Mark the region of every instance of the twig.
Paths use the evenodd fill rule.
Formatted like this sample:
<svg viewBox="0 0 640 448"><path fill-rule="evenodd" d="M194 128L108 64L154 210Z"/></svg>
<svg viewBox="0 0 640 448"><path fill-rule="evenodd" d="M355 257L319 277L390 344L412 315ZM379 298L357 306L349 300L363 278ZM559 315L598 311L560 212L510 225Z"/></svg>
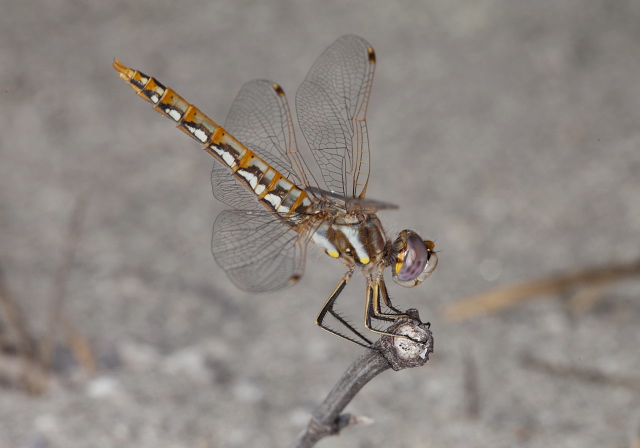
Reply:
<svg viewBox="0 0 640 448"><path fill-rule="evenodd" d="M25 389L31 393L37 393L41 392L40 387L44 373L40 365L37 361L37 345L29 329L22 309L11 294L5 281L2 269L0 267L0 301L7 323L7 327L15 333L15 353L18 359L18 369L9 368L0 370L0 376L10 382L19 381ZM3 363L3 367L7 367L9 363ZM6 348L12 347L10 343Z"/></svg>
<svg viewBox="0 0 640 448"><path fill-rule="evenodd" d="M340 413L363 387L372 379L389 368L396 370L424 365L429 360L429 354L433 352L433 339L428 323L422 323L419 318L417 310L412 309L407 311L410 317L396 319L393 325L385 331L398 335L405 335L412 339L386 336L381 337L373 346L364 353L349 367L323 401L314 411L307 427L299 435L290 448L310 448L324 437L337 434L343 429L353 425L369 421L369 418Z"/></svg>
<svg viewBox="0 0 640 448"><path fill-rule="evenodd" d="M78 199L69 224L68 235L65 241L63 260L58 266L54 281L47 333L45 337L40 339L33 337L28 327L24 313L17 302L10 293L0 268L0 308L6 320L6 326L14 335L15 342L5 341L4 334L0 334L0 342L4 351L12 351L16 356L17 362L13 363L6 359L0 366L0 379L12 384L18 381L27 392L34 395L41 394L46 390L56 345L57 330L62 326L70 348L78 362L91 374L96 371L96 362L89 344L84 336L75 330L64 314L64 301L66 286L73 263L80 233L86 199Z"/></svg>
<svg viewBox="0 0 640 448"><path fill-rule="evenodd" d="M62 262L58 264L57 270L54 279L54 285L52 289L52 297L50 305L51 309L49 316L48 328L42 344L41 356L40 356L43 367L48 370L50 367L58 329L62 325L63 317L64 301L66 293L66 286L75 257L76 249L79 239L84 212L86 205L86 200L78 199L74 208L69 224L67 237L65 243L63 258Z"/></svg>
<svg viewBox="0 0 640 448"><path fill-rule="evenodd" d="M0 266L0 303L6 317L8 328L13 329L15 332L17 353L24 358L29 358L33 357L36 351L35 345L30 333L24 314L22 310L11 294L5 280L2 268Z"/></svg>
<svg viewBox="0 0 640 448"><path fill-rule="evenodd" d="M572 314L577 315L583 314L593 308L593 307L604 295L607 284L597 284L583 287L570 297L567 304L569 310Z"/></svg>
<svg viewBox="0 0 640 448"><path fill-rule="evenodd" d="M481 315L499 311L527 299L537 296L565 291L576 286L598 287L635 275L640 275L640 260L631 263L608 267L589 268L554 277L522 282L508 287L493 290L470 297L450 306L445 309L445 316L450 320L465 320Z"/></svg>
<svg viewBox="0 0 640 448"><path fill-rule="evenodd" d="M66 288L75 257L76 251L81 234L85 211L88 201L86 196L79 198L76 202L69 224L67 237L65 241L63 260L59 265L54 280L54 285L52 291L51 307L47 332L42 344L40 362L46 372L50 371L58 330L62 327L69 346L79 364L90 374L94 374L97 369L94 355L86 338L77 331L65 316L64 309L64 301L66 294Z"/></svg>

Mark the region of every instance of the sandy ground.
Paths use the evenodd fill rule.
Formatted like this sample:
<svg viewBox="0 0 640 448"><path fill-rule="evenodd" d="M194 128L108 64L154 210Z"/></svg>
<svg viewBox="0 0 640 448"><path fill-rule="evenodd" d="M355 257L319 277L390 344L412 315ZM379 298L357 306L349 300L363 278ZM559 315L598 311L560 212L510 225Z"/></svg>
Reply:
<svg viewBox="0 0 640 448"><path fill-rule="evenodd" d="M158 78L222 122L241 84L257 77L282 83L290 98L317 56L342 33L365 36L376 49L379 63L368 117L373 165L368 196L400 204L400 210L380 214L390 229L412 228L437 241L441 261L433 276L417 289L391 289L398 306L419 308L432 323L437 350L428 366L411 371L387 372L366 387L347 410L375 418L375 423L320 442L322 447L629 447L640 422L639 281L628 281L600 291L600 300L586 312L572 312L564 296L553 295L498 313L465 321L446 320L443 309L466 296L503 285L581 268L631 262L640 256L640 1L621 1L321 1L23 1L0 0L0 262L10 291L26 312L34 335L43 335L49 313L54 276L62 261L70 217L78 199L87 201L76 257L66 286L65 315L91 343L99 362L98 376L89 379L63 350L49 393L34 398L11 386L0 390L0 447L286 447L307 421L308 413L362 349L318 329L312 321L342 273L342 266L327 257L310 254L305 277L296 287L277 294L255 296L235 289L212 260L209 245L212 221L224 207L211 196L209 176L212 159L132 93L111 68L113 56ZM343 310L359 323L365 296L361 277L344 292ZM562 367L599 372L603 377L552 374L523 363L523 355Z"/></svg>

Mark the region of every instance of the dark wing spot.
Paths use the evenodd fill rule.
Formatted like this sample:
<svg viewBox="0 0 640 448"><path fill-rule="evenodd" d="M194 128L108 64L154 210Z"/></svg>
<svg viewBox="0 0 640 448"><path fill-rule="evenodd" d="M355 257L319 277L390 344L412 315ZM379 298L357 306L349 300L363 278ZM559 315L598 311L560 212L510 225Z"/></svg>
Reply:
<svg viewBox="0 0 640 448"><path fill-rule="evenodd" d="M284 90L283 90L281 86L277 84L273 84L273 87L276 93L280 96L285 96Z"/></svg>

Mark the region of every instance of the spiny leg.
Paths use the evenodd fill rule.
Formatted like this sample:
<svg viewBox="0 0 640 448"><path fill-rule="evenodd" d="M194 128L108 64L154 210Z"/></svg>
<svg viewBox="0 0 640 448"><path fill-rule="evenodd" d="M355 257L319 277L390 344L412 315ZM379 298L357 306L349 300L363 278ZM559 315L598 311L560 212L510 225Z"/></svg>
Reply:
<svg viewBox="0 0 640 448"><path fill-rule="evenodd" d="M367 305L365 317L365 319L367 314L370 320L375 319L385 321L393 321L396 315L386 315L381 312L380 305L380 301L375 299L376 292L373 286L368 285L366 295L367 293Z"/></svg>
<svg viewBox="0 0 640 448"><path fill-rule="evenodd" d="M373 318L379 320L393 321L395 318L408 316L405 314L394 314L376 313L376 309L380 308L379 298L380 294L379 284L381 277L379 279L373 282L373 286L371 281L367 281L367 301L365 309L365 315L364 322L367 329L377 334L395 337L402 337L419 343L422 341L417 341L406 335L399 335L374 328L371 322Z"/></svg>
<svg viewBox="0 0 640 448"><path fill-rule="evenodd" d="M396 308L392 305L391 298L389 297L385 282L383 277L381 276L379 280L379 288L380 294L386 306L394 312L396 316L404 316L407 314L402 311ZM382 314L381 309L380 302L378 298L377 303L377 308L376 310L377 314Z"/></svg>
<svg viewBox="0 0 640 448"><path fill-rule="evenodd" d="M407 315L393 306L392 305L382 275L374 281L373 288L372 306L370 311L372 318L380 320L393 320L399 317L406 317ZM380 298L381 296L386 306L395 312L391 313L382 313Z"/></svg>
<svg viewBox="0 0 640 448"><path fill-rule="evenodd" d="M372 325L372 317L375 316L375 309L374 311L375 303L374 294L378 294L377 293L372 286L370 281L368 281L366 295L367 297L365 310L364 321L365 327L369 330L380 335L395 336L395 334L376 329ZM383 318L376 317L377 319L382 320L394 320L391 318L381 317Z"/></svg>
<svg viewBox="0 0 640 448"><path fill-rule="evenodd" d="M343 277L322 308L316 319L316 324L325 330L338 336L362 346L369 348L372 342L362 334L336 312L333 309L335 302L342 291L351 278L353 273L353 269L350 269ZM330 313L333 317L361 339L366 342L366 344L360 341L345 335L327 326L323 323L327 313Z"/></svg>
<svg viewBox="0 0 640 448"><path fill-rule="evenodd" d="M380 277L380 293L386 306L398 314L395 314L396 317L408 317L408 314L394 307L391 302L391 298L389 297L383 277ZM380 303L378 300L378 308L377 310L380 315ZM429 322L424 323L428 326L430 326ZM392 313L391 316L395 316Z"/></svg>

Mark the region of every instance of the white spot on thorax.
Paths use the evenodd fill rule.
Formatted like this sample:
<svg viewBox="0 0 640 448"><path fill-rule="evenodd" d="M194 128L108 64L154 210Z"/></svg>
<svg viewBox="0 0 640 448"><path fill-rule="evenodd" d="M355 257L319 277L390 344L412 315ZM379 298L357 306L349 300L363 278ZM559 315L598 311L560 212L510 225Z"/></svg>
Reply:
<svg viewBox="0 0 640 448"><path fill-rule="evenodd" d="M343 233L353 248L355 252L354 257L359 260L365 260L368 262L362 264L366 264L370 261L367 253L365 248L360 239L359 226L338 226L339 230Z"/></svg>
<svg viewBox="0 0 640 448"><path fill-rule="evenodd" d="M327 235L328 225L323 225L314 232L312 236L312 240L315 245L322 250L334 258L338 258L339 254L336 247L328 240Z"/></svg>

